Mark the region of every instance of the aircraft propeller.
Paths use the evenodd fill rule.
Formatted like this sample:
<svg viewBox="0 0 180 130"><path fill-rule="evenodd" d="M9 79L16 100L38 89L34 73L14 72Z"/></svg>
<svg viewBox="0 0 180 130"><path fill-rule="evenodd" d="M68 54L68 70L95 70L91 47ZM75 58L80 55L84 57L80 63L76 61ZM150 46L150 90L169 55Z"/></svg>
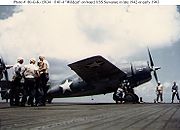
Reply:
<svg viewBox="0 0 180 130"><path fill-rule="evenodd" d="M148 53L150 61L150 64L151 72L152 70L154 75L157 85L159 81L158 79L157 72L155 72L161 68L162 67L155 67L154 64L151 54L149 48L148 49ZM148 64L149 66L149 61Z"/></svg>

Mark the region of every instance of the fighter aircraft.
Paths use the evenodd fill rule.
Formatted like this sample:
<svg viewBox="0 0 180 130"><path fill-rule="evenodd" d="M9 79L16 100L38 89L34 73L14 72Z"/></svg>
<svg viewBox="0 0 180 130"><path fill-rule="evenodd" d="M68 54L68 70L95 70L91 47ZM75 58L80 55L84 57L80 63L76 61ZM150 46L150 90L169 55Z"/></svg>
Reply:
<svg viewBox="0 0 180 130"><path fill-rule="evenodd" d="M156 67L155 68L154 63L150 52L148 48L148 53L150 61L150 66L148 61L144 63L140 62L120 65L121 67L119 68L101 56L99 55L88 58L72 63L68 65L77 75L67 78L60 83L55 85L51 85L47 93L47 98L49 102L54 98L76 97L81 96L86 96L102 94L110 93L114 92L113 97L117 104L119 100L126 102L138 103L139 101L139 97L135 94L134 89L136 87L151 80L152 79L151 72L153 72L157 83L158 83L158 79L156 71L161 68L160 67ZM124 96L119 96L117 93L118 88L120 88L123 90Z"/></svg>
<svg viewBox="0 0 180 130"><path fill-rule="evenodd" d="M127 102L139 103L139 98L134 92L134 88L142 84L151 80L152 79L151 72L153 72L157 83L158 83L158 79L156 71L161 68L159 67L154 67L154 63L150 52L148 48L148 53L150 61L150 66L148 61L144 64L140 62L134 64L130 63L130 64L121 65L121 68L119 68L114 65L110 62L101 56L95 56L78 61L74 63L68 65L77 75L77 77L68 78L63 81L62 83L52 87L48 90L48 98L58 98L69 97L86 96L102 94L110 93L114 92L113 98L116 102L117 104L119 99L120 100ZM116 93L119 87L123 90L124 96L119 97Z"/></svg>

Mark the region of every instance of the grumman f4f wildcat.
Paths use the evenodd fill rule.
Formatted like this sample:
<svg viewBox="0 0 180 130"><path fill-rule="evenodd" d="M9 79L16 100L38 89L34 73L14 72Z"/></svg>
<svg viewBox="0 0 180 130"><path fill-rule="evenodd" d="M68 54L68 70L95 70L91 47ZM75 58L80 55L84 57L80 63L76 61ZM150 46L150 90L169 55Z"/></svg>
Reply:
<svg viewBox="0 0 180 130"><path fill-rule="evenodd" d="M85 59L76 62L68 65L72 70L76 72L77 76L75 77L65 79L62 83L52 87L48 90L48 99L57 98L69 97L86 96L102 94L111 93L113 92L113 98L118 104L118 101L137 103L139 102L139 98L134 92L134 88L138 86L151 80L152 79L151 72L153 72L157 83L158 83L158 79L157 75L156 70L160 69L160 67L154 67L154 63L150 52L148 48L148 53L150 61L150 66L148 61L145 65L141 62L135 63L137 64L132 64L132 63L124 65L119 68L114 65L110 62L101 56L95 56ZM121 89L124 96L116 94L119 88Z"/></svg>
<svg viewBox="0 0 180 130"><path fill-rule="evenodd" d="M145 64L141 62L126 64L122 64L120 68L117 67L107 60L101 56L95 56L78 61L68 65L77 75L70 78L68 78L64 80L59 84L54 85L52 86L50 85L49 89L47 92L47 99L50 103L54 97L55 98L76 97L83 96L88 96L102 94L111 93L115 93L113 94L113 98L117 104L119 101L135 103L139 103L139 97L135 94L134 89L136 87L151 80L152 78L151 74L153 71L156 82L158 83L158 79L157 75L156 70L160 69L160 67L154 67L154 65L152 57L150 52L148 48L148 53L150 61L150 65L149 66L149 62L145 62ZM5 66L4 62L1 61L1 64L5 67L1 67L1 71L0 72L5 74L6 78L6 80L5 81L1 81L0 85L1 87L1 95L3 99L6 99L7 95L8 95L9 89L12 85L11 81L8 80L7 75L7 69ZM120 88L123 94L118 94Z"/></svg>

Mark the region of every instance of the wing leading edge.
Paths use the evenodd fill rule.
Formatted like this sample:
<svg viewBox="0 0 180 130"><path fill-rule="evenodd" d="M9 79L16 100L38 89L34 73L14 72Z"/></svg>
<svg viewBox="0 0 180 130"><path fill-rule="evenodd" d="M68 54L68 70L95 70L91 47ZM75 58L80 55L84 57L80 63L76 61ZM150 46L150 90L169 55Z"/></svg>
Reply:
<svg viewBox="0 0 180 130"><path fill-rule="evenodd" d="M82 60L78 61L68 65L71 69L75 71L81 78L87 82L91 82L100 80L102 79L111 77L115 75L118 75L119 78L126 76L126 74L114 65L107 60L101 56L95 56Z"/></svg>

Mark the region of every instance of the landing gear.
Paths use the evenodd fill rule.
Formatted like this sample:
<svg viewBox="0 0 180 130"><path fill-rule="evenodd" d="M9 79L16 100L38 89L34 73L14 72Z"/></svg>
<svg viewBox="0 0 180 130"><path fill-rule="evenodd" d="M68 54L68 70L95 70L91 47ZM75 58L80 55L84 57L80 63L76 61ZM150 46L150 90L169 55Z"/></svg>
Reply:
<svg viewBox="0 0 180 130"><path fill-rule="evenodd" d="M139 97L134 93L134 89L131 87L129 82L127 81L123 81L122 85L121 83L121 88L117 88L119 89L115 92L114 92L113 96L113 100L117 103L119 102L124 103L139 103Z"/></svg>
<svg viewBox="0 0 180 130"><path fill-rule="evenodd" d="M124 97L125 103L139 103L139 98L136 94L130 93L126 93Z"/></svg>
<svg viewBox="0 0 180 130"><path fill-rule="evenodd" d="M116 92L113 94L113 100L117 103L115 104L122 103L139 103L139 97L135 94L131 93L127 93L122 97L123 96L118 96Z"/></svg>

